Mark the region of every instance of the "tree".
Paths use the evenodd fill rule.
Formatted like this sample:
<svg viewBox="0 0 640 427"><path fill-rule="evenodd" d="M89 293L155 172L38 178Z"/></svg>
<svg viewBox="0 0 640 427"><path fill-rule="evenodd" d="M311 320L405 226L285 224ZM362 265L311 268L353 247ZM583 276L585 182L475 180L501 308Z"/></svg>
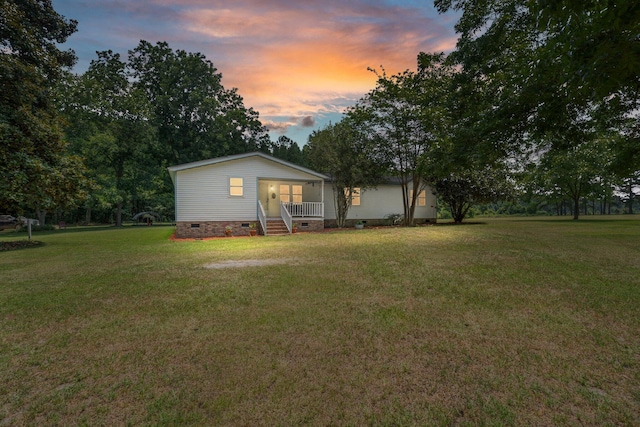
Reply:
<svg viewBox="0 0 640 427"><path fill-rule="evenodd" d="M536 174L538 186L543 192L560 194L572 201L573 220L578 220L580 212L580 200L592 190L596 188L598 183L603 180L607 181L607 163L611 161L607 152L602 150L602 144L595 140L585 142L579 145L573 145L563 150L557 149L550 149L541 156L536 170Z"/></svg>
<svg viewBox="0 0 640 427"><path fill-rule="evenodd" d="M441 200L449 207L455 223L461 223L473 205L507 199L514 195L514 186L505 175L504 169L486 167L482 169L470 169L452 173L438 178L435 182L435 188Z"/></svg>
<svg viewBox="0 0 640 427"><path fill-rule="evenodd" d="M129 52L129 66L137 87L142 90L153 109L152 122L158 133L158 156L166 165L182 163L267 148L270 143L266 129L259 121L257 112L244 106L243 101L236 89L226 90L221 83L222 76L210 61L199 53L189 53L182 50L173 51L165 41L154 45L142 40L137 47Z"/></svg>
<svg viewBox="0 0 640 427"><path fill-rule="evenodd" d="M432 54L420 53L418 60L418 68L415 72L407 70L389 77L385 72L377 73L378 79L376 87L361 99L354 108L348 111L348 116L361 127L376 148L377 153L385 159L385 163L390 165L390 172L401 180L405 225L413 225L414 214L418 196L426 187L425 170L430 163L431 155L446 137L448 120L446 98L453 70L445 61L444 54Z"/></svg>
<svg viewBox="0 0 640 427"><path fill-rule="evenodd" d="M628 214L633 214L633 207L634 199L638 198L640 194L640 172L636 172L622 179L617 189L622 199L626 205L626 209Z"/></svg>
<svg viewBox="0 0 640 427"><path fill-rule="evenodd" d="M278 138L277 141L272 144L271 150L271 154L275 157L282 159L298 165L304 166L304 160L302 151L296 142L287 137L283 135Z"/></svg>
<svg viewBox="0 0 640 427"><path fill-rule="evenodd" d="M515 171L508 167L516 156L516 152L501 144L500 137L492 130L488 121L493 105L491 86L479 73L456 71L450 73L446 89L447 94L440 99L442 106L442 114L446 114L446 130L435 148L430 151L424 159L424 178L431 183L438 194L439 199L447 205L455 222L460 224L474 205L507 200L514 196ZM452 65L451 58L447 58L450 68Z"/></svg>
<svg viewBox="0 0 640 427"><path fill-rule="evenodd" d="M463 11L455 29L460 33L456 51L452 54L464 73L479 75L490 84L494 104L487 121L502 141L518 145L524 138L534 143L546 143L546 133L567 123L566 114L575 114L570 110L577 110L584 119L593 123L606 121L603 127L617 121L630 120L627 143L621 144L616 154L618 160L617 165L627 173L640 168L640 128L636 113L640 102L640 40L637 36L640 32L640 5L634 0L537 1L523 0L434 0L439 12Z"/></svg>
<svg viewBox="0 0 640 427"><path fill-rule="evenodd" d="M60 118L52 102L52 88L60 78L65 67L71 67L75 61L74 52L58 50L57 43L63 43L76 29L77 22L66 19L54 11L50 0L30 0L18 1L2 0L0 11L0 177L0 211L20 210L26 207L39 211L43 224L46 211L55 207L73 205L84 196L82 177L83 166L80 158L67 155L65 142L62 137Z"/></svg>
<svg viewBox="0 0 640 427"><path fill-rule="evenodd" d="M97 52L98 59L91 61L88 71L75 81L76 87L70 88L69 95L70 99L64 109L72 126L67 129L69 136L75 141L74 147L78 153L84 156L93 172L93 177L100 185L98 196L103 206L114 206L116 210L116 226L122 226L122 217L123 203L130 200L135 188L142 182L141 176L149 165L147 160L153 156L154 130L150 124L150 116L149 107L143 93L129 80L125 63L121 61L120 55L111 51Z"/></svg>
<svg viewBox="0 0 640 427"><path fill-rule="evenodd" d="M61 98L60 106L67 120L66 134L71 142L73 152L85 157L90 165L91 176L98 185L87 201L87 222L92 208L110 212L115 209L116 224L121 224L123 212L149 210L169 214L173 209L172 184L165 168L171 165L260 149L268 152L269 140L266 130L259 121L257 112L244 107L242 99L235 89L227 90L222 85L221 76L202 54L172 50L164 41L153 45L142 40L125 61L117 54L110 51L100 52L84 75L70 78L62 89L66 95Z"/></svg>
<svg viewBox="0 0 640 427"><path fill-rule="evenodd" d="M345 227L347 215L356 187L363 191L369 188L374 188L381 180L386 167L376 159L368 140L358 130L357 126L348 117L335 124L330 124L321 130L315 131L310 135L308 143L305 147L306 162L310 167L323 173L330 177L332 185L336 212L336 220L338 227Z"/></svg>

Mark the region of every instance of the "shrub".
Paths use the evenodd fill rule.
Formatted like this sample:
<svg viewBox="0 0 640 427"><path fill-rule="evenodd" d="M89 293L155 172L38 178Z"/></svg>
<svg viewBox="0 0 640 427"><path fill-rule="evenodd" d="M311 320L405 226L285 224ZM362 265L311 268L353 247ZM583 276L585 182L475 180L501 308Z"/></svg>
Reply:
<svg viewBox="0 0 640 427"><path fill-rule="evenodd" d="M392 213L393 214L389 214L385 215L384 219L388 222L389 225L397 225L401 223L403 219L403 215L402 214Z"/></svg>

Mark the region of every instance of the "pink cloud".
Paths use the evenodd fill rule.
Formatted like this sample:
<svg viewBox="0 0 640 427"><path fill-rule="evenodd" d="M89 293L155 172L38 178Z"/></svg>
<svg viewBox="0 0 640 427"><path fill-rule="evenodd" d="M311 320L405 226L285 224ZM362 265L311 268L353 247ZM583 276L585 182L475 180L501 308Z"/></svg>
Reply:
<svg viewBox="0 0 640 427"><path fill-rule="evenodd" d="M297 125L297 122L293 121L278 122L270 120L262 120L263 125L270 131L275 132L280 134L284 134L290 127Z"/></svg>
<svg viewBox="0 0 640 427"><path fill-rule="evenodd" d="M237 87L246 104L258 111L263 122L275 130L288 126L303 127L300 118L313 117L318 125L322 115L340 113L374 86L376 78L367 68L384 66L389 74L416 67L416 56L421 51L450 51L455 47L456 39L451 18L437 15L430 2L370 0L107 0L100 2L64 0L77 5L74 9L91 15L91 22L78 17L81 30L97 44L107 35L110 41L104 41L104 48L110 48L116 39L116 48L133 49L141 38L153 42L164 40L173 48L202 53L222 72L224 87Z"/></svg>
<svg viewBox="0 0 640 427"><path fill-rule="evenodd" d="M351 96L353 101L373 87L376 78L366 68L383 66L392 73L415 67L417 52L451 50L456 45L453 31L440 27L438 23L417 9L385 6L383 2L368 3L333 1L283 1L244 0L232 3L219 1L190 1L181 15L185 28L211 42L211 58L223 72L225 84L238 87L245 100L265 117L313 115L332 108L323 105L321 99L329 93ZM225 52L223 64L216 60L216 53L221 48Z"/></svg>

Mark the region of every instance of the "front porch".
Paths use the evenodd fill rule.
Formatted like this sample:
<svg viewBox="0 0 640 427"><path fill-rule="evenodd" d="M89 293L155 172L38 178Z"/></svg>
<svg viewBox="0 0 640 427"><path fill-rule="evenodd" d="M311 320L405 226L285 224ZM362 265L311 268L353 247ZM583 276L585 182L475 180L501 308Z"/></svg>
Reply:
<svg viewBox="0 0 640 427"><path fill-rule="evenodd" d="M324 180L310 181L302 181L266 179L259 179L257 208L262 234L266 235L279 234L291 234L295 223L300 230L316 230L324 227Z"/></svg>
<svg viewBox="0 0 640 427"><path fill-rule="evenodd" d="M319 218L317 219L303 219L301 222L296 219L293 220L291 230L288 229L286 224L282 218L268 218L266 221L266 229L260 224L259 234L268 236L287 235L297 232L321 232L324 228L324 220Z"/></svg>

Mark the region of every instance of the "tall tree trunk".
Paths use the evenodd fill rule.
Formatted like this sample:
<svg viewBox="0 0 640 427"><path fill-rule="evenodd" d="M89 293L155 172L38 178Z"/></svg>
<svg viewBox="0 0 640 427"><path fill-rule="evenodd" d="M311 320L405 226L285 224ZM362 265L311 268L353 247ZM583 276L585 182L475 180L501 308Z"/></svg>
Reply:
<svg viewBox="0 0 640 427"><path fill-rule="evenodd" d="M47 212L46 210L42 210L42 211L38 208L36 208L36 215L38 218L39 223L41 226L45 225L45 221Z"/></svg>
<svg viewBox="0 0 640 427"><path fill-rule="evenodd" d="M414 190L410 201L409 208L409 215L407 219L407 226L412 226L414 225L414 221L416 204L416 191Z"/></svg>
<svg viewBox="0 0 640 427"><path fill-rule="evenodd" d="M579 195L578 197L574 197L573 220L578 220L579 218L580 204L580 200Z"/></svg>
<svg viewBox="0 0 640 427"><path fill-rule="evenodd" d="M409 180L402 176L401 190L402 189L403 200L404 226L409 226L413 219L411 215L410 208L409 196L408 181Z"/></svg>
<svg viewBox="0 0 640 427"><path fill-rule="evenodd" d="M455 224L461 224L466 216L472 204L459 201L459 203L451 205L451 209L453 218Z"/></svg>
<svg viewBox="0 0 640 427"><path fill-rule="evenodd" d="M335 206L336 218L336 223L337 227L342 228L345 226L350 202L350 198L345 193L345 188L338 186L333 186Z"/></svg>
<svg viewBox="0 0 640 427"><path fill-rule="evenodd" d="M85 216L85 221L87 225L89 225L91 221L91 206L87 206Z"/></svg>
<svg viewBox="0 0 640 427"><path fill-rule="evenodd" d="M116 227L122 227L122 205L124 197L122 189L122 178L124 174L124 158L121 158L117 167L116 168L116 188L118 191L118 195L120 199L117 204L116 221Z"/></svg>
<svg viewBox="0 0 640 427"><path fill-rule="evenodd" d="M116 225L117 227L121 227L122 225L122 202L118 202L117 206L116 219Z"/></svg>
<svg viewBox="0 0 640 427"><path fill-rule="evenodd" d="M628 214L633 214L633 200L634 196L632 183L630 179L628 189L628 203L627 201L628 207Z"/></svg>

